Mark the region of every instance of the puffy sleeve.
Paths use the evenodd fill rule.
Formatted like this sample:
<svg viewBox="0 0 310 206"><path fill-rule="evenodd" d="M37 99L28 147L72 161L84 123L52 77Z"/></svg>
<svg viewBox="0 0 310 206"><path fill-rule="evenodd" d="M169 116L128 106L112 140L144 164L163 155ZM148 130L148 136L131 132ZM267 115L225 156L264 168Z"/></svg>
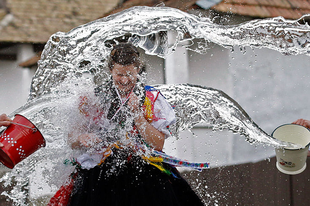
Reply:
<svg viewBox="0 0 310 206"><path fill-rule="evenodd" d="M160 92L158 92L156 102L155 100L154 107L154 114L156 118L156 120L151 122L151 125L155 127L158 130L162 132L166 135L166 138L170 136L171 134L171 132L169 130L169 126L175 123L176 120L174 111L170 104L167 101L162 95Z"/></svg>

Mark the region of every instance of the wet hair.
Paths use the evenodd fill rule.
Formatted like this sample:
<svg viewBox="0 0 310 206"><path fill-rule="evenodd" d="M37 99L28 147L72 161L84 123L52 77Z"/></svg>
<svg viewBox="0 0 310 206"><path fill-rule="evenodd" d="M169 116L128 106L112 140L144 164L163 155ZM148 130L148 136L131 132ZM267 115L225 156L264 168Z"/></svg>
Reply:
<svg viewBox="0 0 310 206"><path fill-rule="evenodd" d="M139 70L142 65L141 61L140 60L140 54L136 47L129 43L120 43L116 45L115 45L112 50L110 54L110 56L108 64L110 71L113 69L115 64L119 64L124 66L131 65L135 65Z"/></svg>

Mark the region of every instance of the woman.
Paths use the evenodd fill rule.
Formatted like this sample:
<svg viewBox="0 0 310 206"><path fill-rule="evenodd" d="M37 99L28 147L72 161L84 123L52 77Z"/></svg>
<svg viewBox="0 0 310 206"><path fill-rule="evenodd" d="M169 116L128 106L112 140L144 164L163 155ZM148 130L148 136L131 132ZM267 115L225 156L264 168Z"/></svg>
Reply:
<svg viewBox="0 0 310 206"><path fill-rule="evenodd" d="M70 139L72 148L79 149L96 148L91 151L101 151L98 153L86 153L77 158L79 169L74 178L74 187L68 205L106 205L110 206L117 205L147 206L158 205L203 205L200 200L174 167L157 161L148 154L152 150L162 151L165 139L170 135L168 127L175 122L175 116L172 108L158 90L148 86L143 86L138 78L141 67L139 53L135 47L127 43L122 43L114 47L110 55L109 66L112 78L108 83L95 89L95 95L99 99L100 110L93 109L96 104L92 105L87 98L82 98L80 109L84 115L90 117L90 122L87 133L79 135L80 130L75 130ZM91 114L90 109L95 112Z"/></svg>

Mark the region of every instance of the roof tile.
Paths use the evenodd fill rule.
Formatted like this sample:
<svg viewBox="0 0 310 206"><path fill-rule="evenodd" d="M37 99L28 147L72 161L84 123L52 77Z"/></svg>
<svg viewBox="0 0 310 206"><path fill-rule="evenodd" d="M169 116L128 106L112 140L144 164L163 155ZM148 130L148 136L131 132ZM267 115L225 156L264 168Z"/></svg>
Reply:
<svg viewBox="0 0 310 206"><path fill-rule="evenodd" d="M66 32L80 25L96 19L113 8L118 4L118 1L112 0L69 0L71 1L55 0L52 1L48 0L7 0L7 6L14 17L13 21L8 26L4 27L0 30L0 41L5 42L11 42L9 41L20 42L45 43L53 33L60 31ZM3 19L0 15L0 21Z"/></svg>
<svg viewBox="0 0 310 206"><path fill-rule="evenodd" d="M77 26L107 15L118 12L133 6L154 6L164 1L162 0L127 0L119 7L117 7L119 1L113 0L72 0L68 1L60 0L35 0L6 0L7 11L0 9L0 23L9 10L14 15L14 19L7 26L0 28L0 41L5 42L20 42L45 43L52 34L58 31L66 32ZM222 2L212 7L212 9L222 12L231 12L236 14L264 18L282 16L289 19L299 19L302 15L310 13L310 1L304 0L223 0ZM197 0L164 0L166 6L177 8L186 11L195 8L195 4Z"/></svg>
<svg viewBox="0 0 310 206"><path fill-rule="evenodd" d="M310 2L305 0L224 0L217 5L213 6L212 9L222 12L232 12L241 15L247 15L249 16L265 18L281 16L288 19L299 19L302 15L310 13Z"/></svg>

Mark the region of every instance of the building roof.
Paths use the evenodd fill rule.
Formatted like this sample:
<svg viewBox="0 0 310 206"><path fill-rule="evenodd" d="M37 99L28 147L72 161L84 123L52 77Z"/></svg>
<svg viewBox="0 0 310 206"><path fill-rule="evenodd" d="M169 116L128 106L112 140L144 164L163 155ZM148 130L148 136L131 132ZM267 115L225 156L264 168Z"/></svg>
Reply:
<svg viewBox="0 0 310 206"><path fill-rule="evenodd" d="M121 11L129 8L135 6L158 6L162 4L165 6L175 8L177 8L183 11L187 11L194 8L197 1L198 0L181 0L183 1L177 0L164 0L166 1L160 0L128 0L123 3L117 6L117 7L110 11L106 13L105 14L104 12L102 17L108 16L112 14L117 13ZM163 3L164 1L164 5Z"/></svg>
<svg viewBox="0 0 310 206"><path fill-rule="evenodd" d="M40 0L36 1L30 0L0 0L0 42L45 43L53 33L60 31L66 32L78 26L110 14L115 13L134 6L152 6L160 4L163 0L127 0L118 7L119 0L72 0L68 1L58 0ZM207 9L210 7L214 10L221 12L228 12L241 15L264 18L271 17L282 16L289 19L298 19L304 14L310 13L310 1L302 0L221 0L165 0L164 2L165 6L176 8L184 11L188 11L192 9L199 8Z"/></svg>
<svg viewBox="0 0 310 206"><path fill-rule="evenodd" d="M287 19L298 19L305 14L310 14L310 1L302 0L219 0L178 0L166 0L164 2L165 6L176 8L181 10L186 11L197 8L198 6L204 9L211 9L220 12L226 12L239 15L248 16L259 18L269 18L281 16ZM107 16L113 13L116 13L133 6L153 6L164 1L160 0L127 0L121 5L112 11L108 12L103 16Z"/></svg>
<svg viewBox="0 0 310 206"><path fill-rule="evenodd" d="M59 31L66 32L78 26L94 20L101 16L102 14L107 12L116 7L119 1L115 0L72 0L68 1L60 0L39 0L35 1L31 0L0 0L0 42L13 42L46 43L51 35Z"/></svg>
<svg viewBox="0 0 310 206"><path fill-rule="evenodd" d="M229 12L240 15L264 18L276 17L281 16L287 19L298 19L306 14L310 14L310 1L302 0L223 0L222 2L212 7L212 9L222 12Z"/></svg>

